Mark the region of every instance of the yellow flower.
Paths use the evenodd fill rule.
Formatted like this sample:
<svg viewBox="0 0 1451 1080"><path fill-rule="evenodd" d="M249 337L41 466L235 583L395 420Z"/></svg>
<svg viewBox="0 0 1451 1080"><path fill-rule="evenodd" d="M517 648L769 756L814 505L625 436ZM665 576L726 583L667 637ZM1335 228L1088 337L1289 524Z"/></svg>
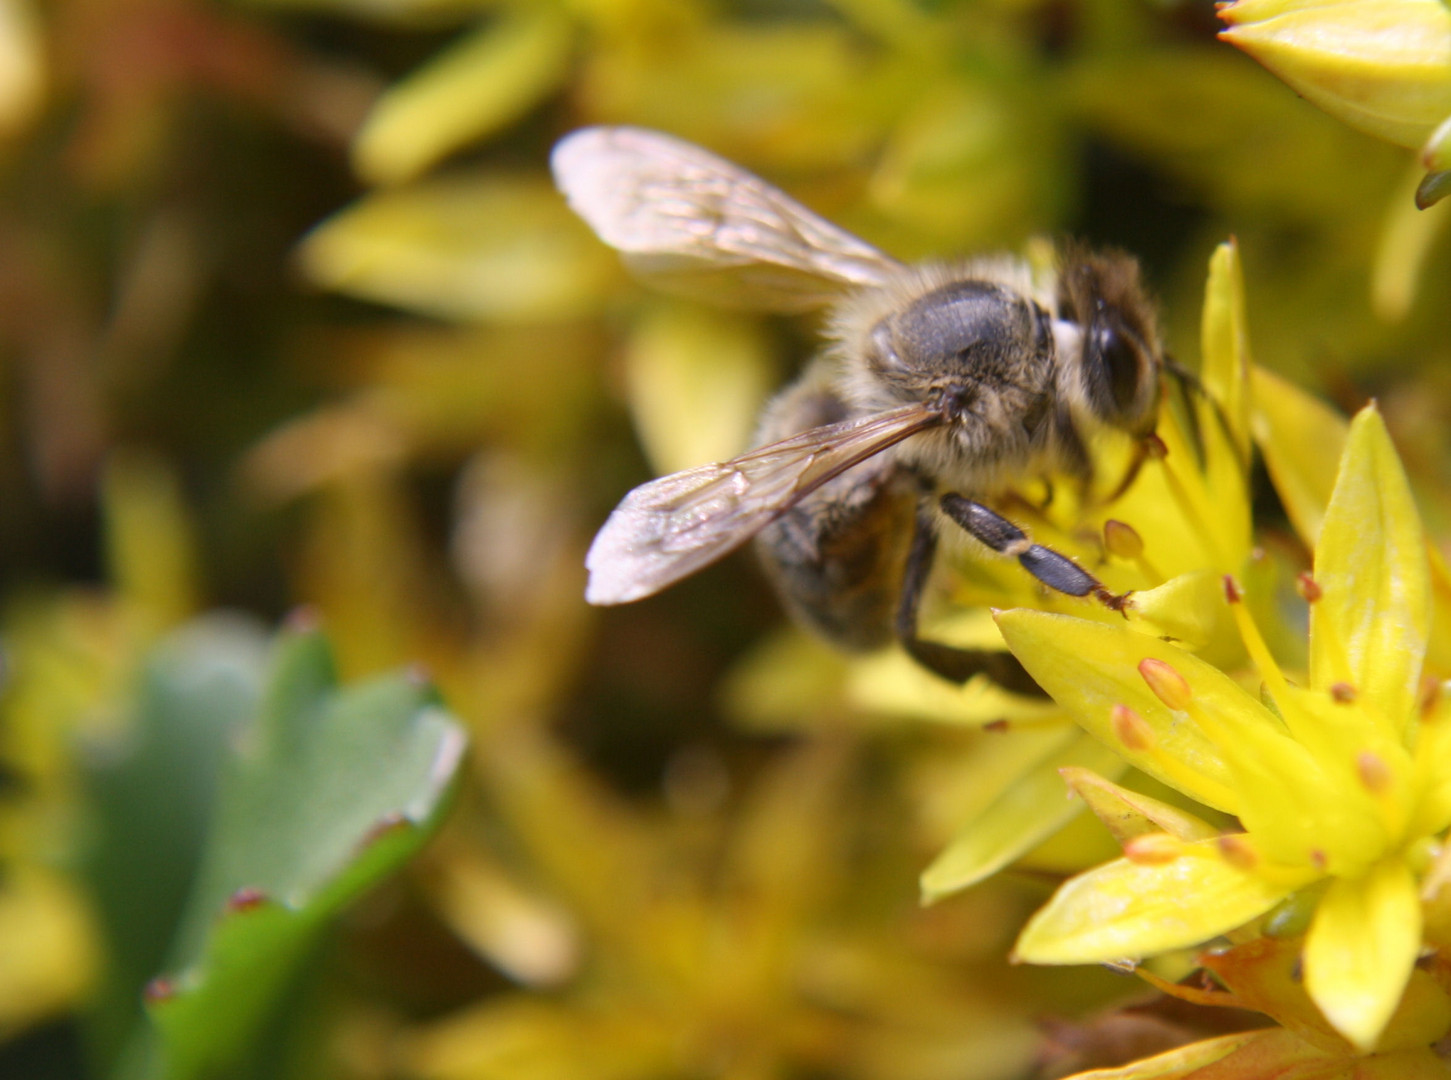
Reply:
<svg viewBox="0 0 1451 1080"><path fill-rule="evenodd" d="M1082 963L1136 958L1194 945L1236 930L1311 884L1323 888L1303 946L1304 987L1329 1024L1362 1053L1374 1050L1403 993L1422 944L1421 888L1439 835L1451 824L1451 695L1423 691L1422 670L1431 628L1432 582L1425 541L1405 475L1374 405L1353 420L1315 548L1314 572L1300 589L1310 604L1307 686L1291 683L1273 658L1231 578L1225 580L1226 599L1262 685L1258 694L1184 649L1122 627L1029 610L1002 611L998 624L1024 666L1079 722L1135 766L1204 804L1237 816L1245 831L1225 835L1138 800L1129 816L1147 827L1123 839L1125 856L1068 881L1025 929L1016 948L1020 959L1042 963ZM1102 780L1099 799L1128 799Z"/></svg>
<svg viewBox="0 0 1451 1080"><path fill-rule="evenodd" d="M1252 56L1304 97L1349 125L1393 143L1422 150L1422 162L1429 174L1418 192L1418 204L1427 207L1451 187L1446 171L1451 168L1451 8L1439 0L1237 0L1220 8L1220 17L1229 25L1220 35Z"/></svg>

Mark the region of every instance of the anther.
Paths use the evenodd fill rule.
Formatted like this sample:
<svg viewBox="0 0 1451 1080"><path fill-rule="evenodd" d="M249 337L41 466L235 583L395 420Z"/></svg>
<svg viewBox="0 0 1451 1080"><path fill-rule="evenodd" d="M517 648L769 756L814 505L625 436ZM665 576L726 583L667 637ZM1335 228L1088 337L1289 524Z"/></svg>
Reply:
<svg viewBox="0 0 1451 1080"><path fill-rule="evenodd" d="M1114 519L1110 519L1104 522L1103 532L1105 548L1110 555L1127 560L1135 560L1142 556L1144 548L1142 537L1130 524Z"/></svg>
<svg viewBox="0 0 1451 1080"><path fill-rule="evenodd" d="M1234 579L1232 575L1225 574L1222 579L1225 596L1228 603L1235 604L1242 602L1243 596L1242 591Z"/></svg>
<svg viewBox="0 0 1451 1080"><path fill-rule="evenodd" d="M1183 855L1183 841L1167 833L1157 832L1134 836L1124 843L1123 848L1124 856L1131 862L1142 865L1159 865L1171 862Z"/></svg>
<svg viewBox="0 0 1451 1080"><path fill-rule="evenodd" d="M1154 734L1152 729L1137 711L1124 704L1115 704L1111 711L1111 721L1115 734L1126 749L1137 752L1144 751L1152 747L1154 743Z"/></svg>
<svg viewBox="0 0 1451 1080"><path fill-rule="evenodd" d="M1308 603L1314 603L1321 599L1323 592L1321 588L1309 572L1301 572L1296 579L1296 589L1300 596Z"/></svg>
<svg viewBox="0 0 1451 1080"><path fill-rule="evenodd" d="M1361 751L1356 758L1357 774L1364 787L1372 794L1379 795L1388 790L1392 784L1393 778L1389 767L1381 757L1370 751Z"/></svg>
<svg viewBox="0 0 1451 1080"><path fill-rule="evenodd" d="M1217 846L1221 855L1228 864L1242 870L1253 870L1259 861L1258 854L1245 838L1244 834L1232 833L1219 836Z"/></svg>
<svg viewBox="0 0 1451 1080"><path fill-rule="evenodd" d="M1138 666L1139 673L1151 690L1163 704L1173 710L1180 711L1187 709L1192 699L1192 690L1182 675L1174 667L1163 661L1151 657L1143 659Z"/></svg>
<svg viewBox="0 0 1451 1080"><path fill-rule="evenodd" d="M1351 704L1357 699L1357 692L1354 686L1345 682L1336 682L1330 686L1329 691L1332 700L1339 704Z"/></svg>

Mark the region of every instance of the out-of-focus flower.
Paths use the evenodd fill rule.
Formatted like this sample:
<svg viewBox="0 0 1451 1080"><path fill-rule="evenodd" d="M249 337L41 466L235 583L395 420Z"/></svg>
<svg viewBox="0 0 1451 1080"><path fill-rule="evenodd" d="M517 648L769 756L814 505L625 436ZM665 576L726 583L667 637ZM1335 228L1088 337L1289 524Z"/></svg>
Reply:
<svg viewBox="0 0 1451 1080"><path fill-rule="evenodd" d="M1133 812L1146 828L1123 836L1125 857L1070 880L1026 928L1017 947L1021 959L1047 963L1077 963L1153 955L1230 933L1311 885L1322 889L1304 944L1304 988L1333 1028L1362 1053L1374 1050L1395 1011L1422 945L1422 884L1431 868L1437 836L1451 823L1451 695L1421 684L1432 613L1432 577L1421 526L1401 464L1373 405L1354 419L1316 545L1314 573L1300 582L1310 609L1308 677L1302 686L1290 681L1267 647L1232 580L1225 581L1231 610L1262 685L1257 697L1219 669L1172 643L1150 639L1125 628L1028 610L1003 612L998 620L1009 643L1034 677L1082 723L1136 766L1204 804L1238 816L1246 831L1220 835L1207 825L1140 805Z"/></svg>
<svg viewBox="0 0 1451 1080"><path fill-rule="evenodd" d="M1346 3L1323 0L1236 0L1220 7L1220 17L1229 25L1220 35L1250 54L1299 93L1345 123L1393 143L1422 150L1422 163L1429 173L1417 195L1423 207L1443 196L1451 186L1443 175L1451 164L1451 9L1441 0L1352 0Z"/></svg>

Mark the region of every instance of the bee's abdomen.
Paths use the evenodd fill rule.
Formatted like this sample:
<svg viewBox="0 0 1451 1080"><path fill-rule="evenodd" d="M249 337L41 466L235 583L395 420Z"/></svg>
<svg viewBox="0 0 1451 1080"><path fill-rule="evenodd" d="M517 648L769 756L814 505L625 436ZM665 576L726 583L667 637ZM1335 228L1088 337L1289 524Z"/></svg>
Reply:
<svg viewBox="0 0 1451 1080"><path fill-rule="evenodd" d="M756 537L757 552L782 601L800 623L840 648L861 652L890 643L919 492L917 481L885 453L861 463L796 503ZM768 410L760 433L762 441L774 441L805 429L845 418L850 410L818 368L782 394Z"/></svg>

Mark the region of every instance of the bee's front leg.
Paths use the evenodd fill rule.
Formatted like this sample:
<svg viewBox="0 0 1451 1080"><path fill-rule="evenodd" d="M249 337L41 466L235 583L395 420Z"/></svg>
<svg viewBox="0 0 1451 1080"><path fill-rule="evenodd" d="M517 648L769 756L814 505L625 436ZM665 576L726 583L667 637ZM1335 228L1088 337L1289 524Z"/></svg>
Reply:
<svg viewBox="0 0 1451 1080"><path fill-rule="evenodd" d="M1093 596L1114 611L1124 612L1129 603L1129 593L1114 594L1095 577L1067 556L1031 541L1019 527L982 504L949 492L941 497L940 505L944 513L972 536L999 553L1015 557L1026 570L1047 587L1072 596Z"/></svg>
<svg viewBox="0 0 1451 1080"><path fill-rule="evenodd" d="M932 566L938 543L936 523L924 505L918 512L912 544L909 550L895 625L896 635L908 654L926 669L952 682L963 683L976 674L985 674L1005 689L1026 695L1043 696L1043 691L1009 652L967 649L921 639L917 634L920 603Z"/></svg>

